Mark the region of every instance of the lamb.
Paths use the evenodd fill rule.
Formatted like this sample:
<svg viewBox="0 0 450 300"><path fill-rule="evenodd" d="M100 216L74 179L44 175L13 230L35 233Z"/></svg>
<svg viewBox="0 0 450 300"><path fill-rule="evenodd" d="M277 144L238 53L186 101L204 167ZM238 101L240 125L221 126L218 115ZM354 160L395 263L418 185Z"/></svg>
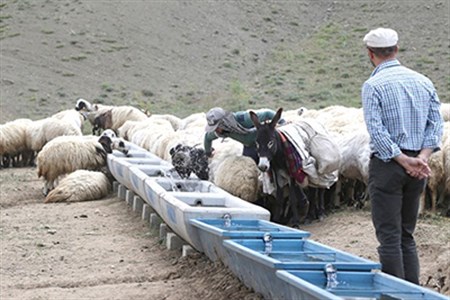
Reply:
<svg viewBox="0 0 450 300"><path fill-rule="evenodd" d="M47 143L39 153L37 157L37 161L38 177L43 177L45 181L44 192L45 195L55 187L55 183L60 176L73 172L80 169L93 170L99 170L106 166L106 157L108 153L112 153L112 141L108 136L103 136L96 140L91 138L71 136L58 137Z"/></svg>
<svg viewBox="0 0 450 300"><path fill-rule="evenodd" d="M57 187L48 193L45 199L44 203L63 202L70 202L94 200L100 199L108 195L111 190L111 184L107 176L103 172L84 170L78 170L72 173L71 173L62 179Z"/></svg>
<svg viewBox="0 0 450 300"><path fill-rule="evenodd" d="M32 153L27 145L27 140L26 131L28 127L33 122L29 119L16 119L16 120L8 122L4 124L0 125L0 157L2 157L2 165L5 167L9 167L12 159L12 166L18 166L19 162L15 158L22 155L23 164L27 165L31 163L34 158L32 155Z"/></svg>
<svg viewBox="0 0 450 300"><path fill-rule="evenodd" d="M214 182L217 186L230 193L242 199L253 203L257 201L261 186L259 178L260 172L257 166L252 158L245 156L228 156L219 165L215 174Z"/></svg>

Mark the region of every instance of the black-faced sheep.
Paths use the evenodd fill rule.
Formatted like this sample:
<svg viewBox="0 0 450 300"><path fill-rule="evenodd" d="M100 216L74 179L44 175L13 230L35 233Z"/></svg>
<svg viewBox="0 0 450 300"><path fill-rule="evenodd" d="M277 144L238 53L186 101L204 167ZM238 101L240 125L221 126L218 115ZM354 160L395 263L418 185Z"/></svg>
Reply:
<svg viewBox="0 0 450 300"><path fill-rule="evenodd" d="M88 101L82 98L79 98L76 103L75 108L75 110L81 112L85 112L100 111L104 109L109 109L113 107L113 106L106 105L95 103L96 104L92 104Z"/></svg>
<svg viewBox="0 0 450 300"><path fill-rule="evenodd" d="M204 149L203 149L180 144L171 149L170 153L172 158L172 164L182 179L183 178L189 178L192 172L200 179L204 180L208 180L209 167L208 166L208 159L204 150Z"/></svg>
<svg viewBox="0 0 450 300"><path fill-rule="evenodd" d="M102 198L109 194L111 190L111 184L107 176L103 172L84 170L77 170L63 178L58 185L53 190L49 192L45 199L44 203L63 202L71 202L93 200L97 200Z"/></svg>
<svg viewBox="0 0 450 300"><path fill-rule="evenodd" d="M79 137L63 136L54 139L45 145L39 153L37 157L37 161L38 177L43 177L45 181L44 192L45 195L55 187L55 183L61 175L68 174L80 169L93 170L99 170L106 166L106 158L108 153L112 153L113 147L113 142L108 136L101 136L98 140L81 136Z"/></svg>

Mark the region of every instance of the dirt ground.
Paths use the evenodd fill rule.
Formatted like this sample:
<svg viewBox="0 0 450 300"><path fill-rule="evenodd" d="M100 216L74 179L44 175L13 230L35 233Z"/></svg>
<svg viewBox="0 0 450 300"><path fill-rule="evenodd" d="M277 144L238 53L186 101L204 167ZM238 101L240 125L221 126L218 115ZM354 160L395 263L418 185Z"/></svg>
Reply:
<svg viewBox="0 0 450 300"><path fill-rule="evenodd" d="M34 168L0 169L1 245L1 299L169 299L174 300L197 299L262 299L260 295L245 287L223 265L209 261L203 254L196 253L192 256L182 258L179 251L169 250L160 242L158 233L150 229L149 225L145 222L114 194L103 200L76 203L44 204L41 190L44 184L38 179ZM302 229L312 232L312 239L336 248L377 261L376 242L368 211L348 208L329 215L324 221L305 225ZM449 242L450 223L448 219L429 217L420 220L416 233L421 265L421 283L449 296L450 249Z"/></svg>

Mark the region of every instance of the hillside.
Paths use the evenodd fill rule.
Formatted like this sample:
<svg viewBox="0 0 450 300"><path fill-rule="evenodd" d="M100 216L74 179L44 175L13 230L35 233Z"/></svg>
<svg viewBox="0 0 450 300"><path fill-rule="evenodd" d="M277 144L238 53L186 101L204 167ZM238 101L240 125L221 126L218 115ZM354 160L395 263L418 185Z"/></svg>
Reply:
<svg viewBox="0 0 450 300"><path fill-rule="evenodd" d="M0 8L1 78L0 123L21 117L40 118L63 109L71 108L79 97L104 103L129 104L158 113L171 113L181 117L219 105L232 109L282 106L287 109L303 106L318 108L334 104L360 106L360 87L372 70L362 43L363 36L369 29L380 26L395 28L399 32L402 63L428 75L435 83L442 101L450 103L449 80L450 53L449 42L449 1L289 1L140 1L2 0Z"/></svg>

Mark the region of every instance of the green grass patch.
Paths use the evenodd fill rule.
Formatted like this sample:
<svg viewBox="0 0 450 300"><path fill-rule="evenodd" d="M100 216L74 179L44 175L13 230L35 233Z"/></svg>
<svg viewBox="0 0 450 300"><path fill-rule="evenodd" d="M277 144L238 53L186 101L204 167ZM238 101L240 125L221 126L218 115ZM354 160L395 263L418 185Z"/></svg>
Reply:
<svg viewBox="0 0 450 300"><path fill-rule="evenodd" d="M361 41L362 35L366 28L357 28L351 31L337 23L330 22L320 28L303 43L295 47L285 48L281 45L266 57L266 66L261 67L262 72L259 76L261 89L265 91L260 101L268 105L273 106L272 102L276 101L289 107L307 105L312 108L319 108L319 106L340 104L345 105L355 104L359 106L361 85L369 76L372 70Z"/></svg>
<svg viewBox="0 0 450 300"><path fill-rule="evenodd" d="M88 58L86 57L88 56L82 55L78 55L76 56L71 56L70 59L76 61L80 61Z"/></svg>
<svg viewBox="0 0 450 300"><path fill-rule="evenodd" d="M48 29L44 29L40 31L42 32L40 33L49 34L47 35L52 34L56 32L53 30Z"/></svg>

